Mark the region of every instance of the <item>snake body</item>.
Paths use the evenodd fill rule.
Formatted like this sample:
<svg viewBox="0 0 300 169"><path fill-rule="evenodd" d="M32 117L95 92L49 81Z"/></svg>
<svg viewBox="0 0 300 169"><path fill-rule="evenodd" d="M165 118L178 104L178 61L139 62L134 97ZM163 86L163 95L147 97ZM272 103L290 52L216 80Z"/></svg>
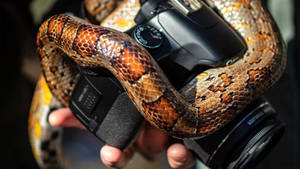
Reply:
<svg viewBox="0 0 300 169"><path fill-rule="evenodd" d="M194 79L180 92L174 89L156 62L144 48L127 35L113 29L91 24L84 20L65 14L55 15L44 22L40 27L37 38L37 45L43 71L47 84L56 98L67 107L74 88L79 78L76 64L86 67L103 67L107 69L118 79L141 114L154 126L175 137L195 137L207 135L217 130L229 122L253 100L259 97L275 83L283 73L286 63L286 57L283 43L275 23L261 0L212 0L209 4L213 4L223 18L237 30L247 43L248 49L242 58L230 66L214 68L209 69L199 75Z"/></svg>

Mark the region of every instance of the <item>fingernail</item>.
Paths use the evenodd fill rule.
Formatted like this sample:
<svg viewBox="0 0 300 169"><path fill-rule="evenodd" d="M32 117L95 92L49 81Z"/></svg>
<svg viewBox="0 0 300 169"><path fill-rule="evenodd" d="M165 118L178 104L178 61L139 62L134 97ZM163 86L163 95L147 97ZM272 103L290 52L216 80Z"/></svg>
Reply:
<svg viewBox="0 0 300 169"><path fill-rule="evenodd" d="M101 155L103 163L107 165L108 167L113 168L124 168L128 161L132 156L134 152L129 149L121 153L121 151L117 149L113 148L109 146L104 146L101 151Z"/></svg>
<svg viewBox="0 0 300 169"><path fill-rule="evenodd" d="M57 125L57 120L56 116L55 116L51 113L48 118L48 120L50 124L50 125L54 126Z"/></svg>
<svg viewBox="0 0 300 169"><path fill-rule="evenodd" d="M117 168L124 168L130 159L132 158L133 154L133 148L129 148L123 152L121 159L116 165Z"/></svg>
<svg viewBox="0 0 300 169"><path fill-rule="evenodd" d="M178 155L180 156L175 156L173 157L174 161L174 162L179 163L183 163L181 164L188 162L189 158L186 157L186 156Z"/></svg>

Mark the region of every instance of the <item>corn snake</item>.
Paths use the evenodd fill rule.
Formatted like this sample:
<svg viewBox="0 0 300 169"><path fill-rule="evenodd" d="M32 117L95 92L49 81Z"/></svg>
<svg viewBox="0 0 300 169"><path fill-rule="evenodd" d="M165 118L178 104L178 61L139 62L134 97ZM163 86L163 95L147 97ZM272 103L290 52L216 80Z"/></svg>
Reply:
<svg viewBox="0 0 300 169"><path fill-rule="evenodd" d="M64 63L61 59L65 56L57 46L62 45L59 48L66 48L64 52L70 54L76 62L85 66L93 66L97 64L107 67L119 80L127 91L139 110L149 122L155 126L164 130L171 135L178 137L191 137L207 135L220 128L228 122L252 100L260 96L279 79L285 67L286 58L283 44L278 29L269 13L260 0L234 0L230 1L218 0L211 0L209 4L213 5L227 22L231 24L244 38L248 45L248 50L242 59L230 66L210 69L200 74L180 93L171 86L160 69L147 52L127 36L114 30L91 25L85 21L65 15L57 15L44 22L37 39L38 43L38 50L42 59L42 66L48 85L58 99L67 106L68 99L76 82L74 73L66 71L63 63L59 66L50 64L54 61ZM85 37L86 32L95 35L96 39L89 39L93 43L91 49L83 41L91 37ZM51 55L52 50L63 57L55 57ZM186 101L185 98L191 95L195 96L193 100ZM102 60L93 58L98 54ZM56 77L58 73L64 76ZM66 74L73 75L66 78ZM102 46L97 44L109 44ZM49 58L55 58L49 62ZM68 41L66 37L71 37ZM56 80L60 78L64 80Z"/></svg>

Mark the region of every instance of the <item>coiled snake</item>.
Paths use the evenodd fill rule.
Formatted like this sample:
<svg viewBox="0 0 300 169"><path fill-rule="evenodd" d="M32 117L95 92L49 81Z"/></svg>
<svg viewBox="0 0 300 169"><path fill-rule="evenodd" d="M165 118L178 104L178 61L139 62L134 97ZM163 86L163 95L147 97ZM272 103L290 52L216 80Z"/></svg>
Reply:
<svg viewBox="0 0 300 169"><path fill-rule="evenodd" d="M76 64L86 67L106 67L120 82L137 108L152 125L163 130L171 136L180 137L195 137L210 134L223 126L231 120L254 99L260 96L274 84L280 77L285 69L286 61L285 49L278 28L261 0L208 0L207 3L216 8L220 15L237 30L247 43L248 49L244 56L232 65L228 66L209 69L197 76L183 89L179 92L174 89L158 65L146 50L126 34L107 27L93 25L84 20L65 14L55 15L44 22L40 27L37 39L38 52L40 56L43 73L46 81L54 96L67 107L73 89L79 77ZM115 1L104 1L100 1L103 13L98 17L102 19L111 11ZM130 4L137 4L135 0L123 1L123 6ZM191 5L201 2L186 0ZM134 7L133 14L137 11L138 7Z"/></svg>

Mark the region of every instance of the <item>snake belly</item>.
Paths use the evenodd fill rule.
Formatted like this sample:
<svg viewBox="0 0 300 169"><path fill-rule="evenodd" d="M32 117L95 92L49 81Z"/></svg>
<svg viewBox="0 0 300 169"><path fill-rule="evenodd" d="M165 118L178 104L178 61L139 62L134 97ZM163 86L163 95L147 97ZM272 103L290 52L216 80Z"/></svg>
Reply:
<svg viewBox="0 0 300 169"><path fill-rule="evenodd" d="M103 67L107 69L118 79L141 114L154 126L175 137L195 137L207 135L222 127L230 121L254 99L260 96L274 84L283 73L286 63L285 49L278 28L261 0L211 0L209 4L213 4L223 18L241 34L248 46L248 50L243 57L233 64L229 66L209 69L195 77L180 93L174 89L158 65L145 49L126 34L107 27L93 25L76 17L64 14L56 15L45 21L40 27L37 38L38 51L41 59L41 65L46 81L54 96L67 107L71 95L80 75L76 68L76 64L86 67Z"/></svg>

